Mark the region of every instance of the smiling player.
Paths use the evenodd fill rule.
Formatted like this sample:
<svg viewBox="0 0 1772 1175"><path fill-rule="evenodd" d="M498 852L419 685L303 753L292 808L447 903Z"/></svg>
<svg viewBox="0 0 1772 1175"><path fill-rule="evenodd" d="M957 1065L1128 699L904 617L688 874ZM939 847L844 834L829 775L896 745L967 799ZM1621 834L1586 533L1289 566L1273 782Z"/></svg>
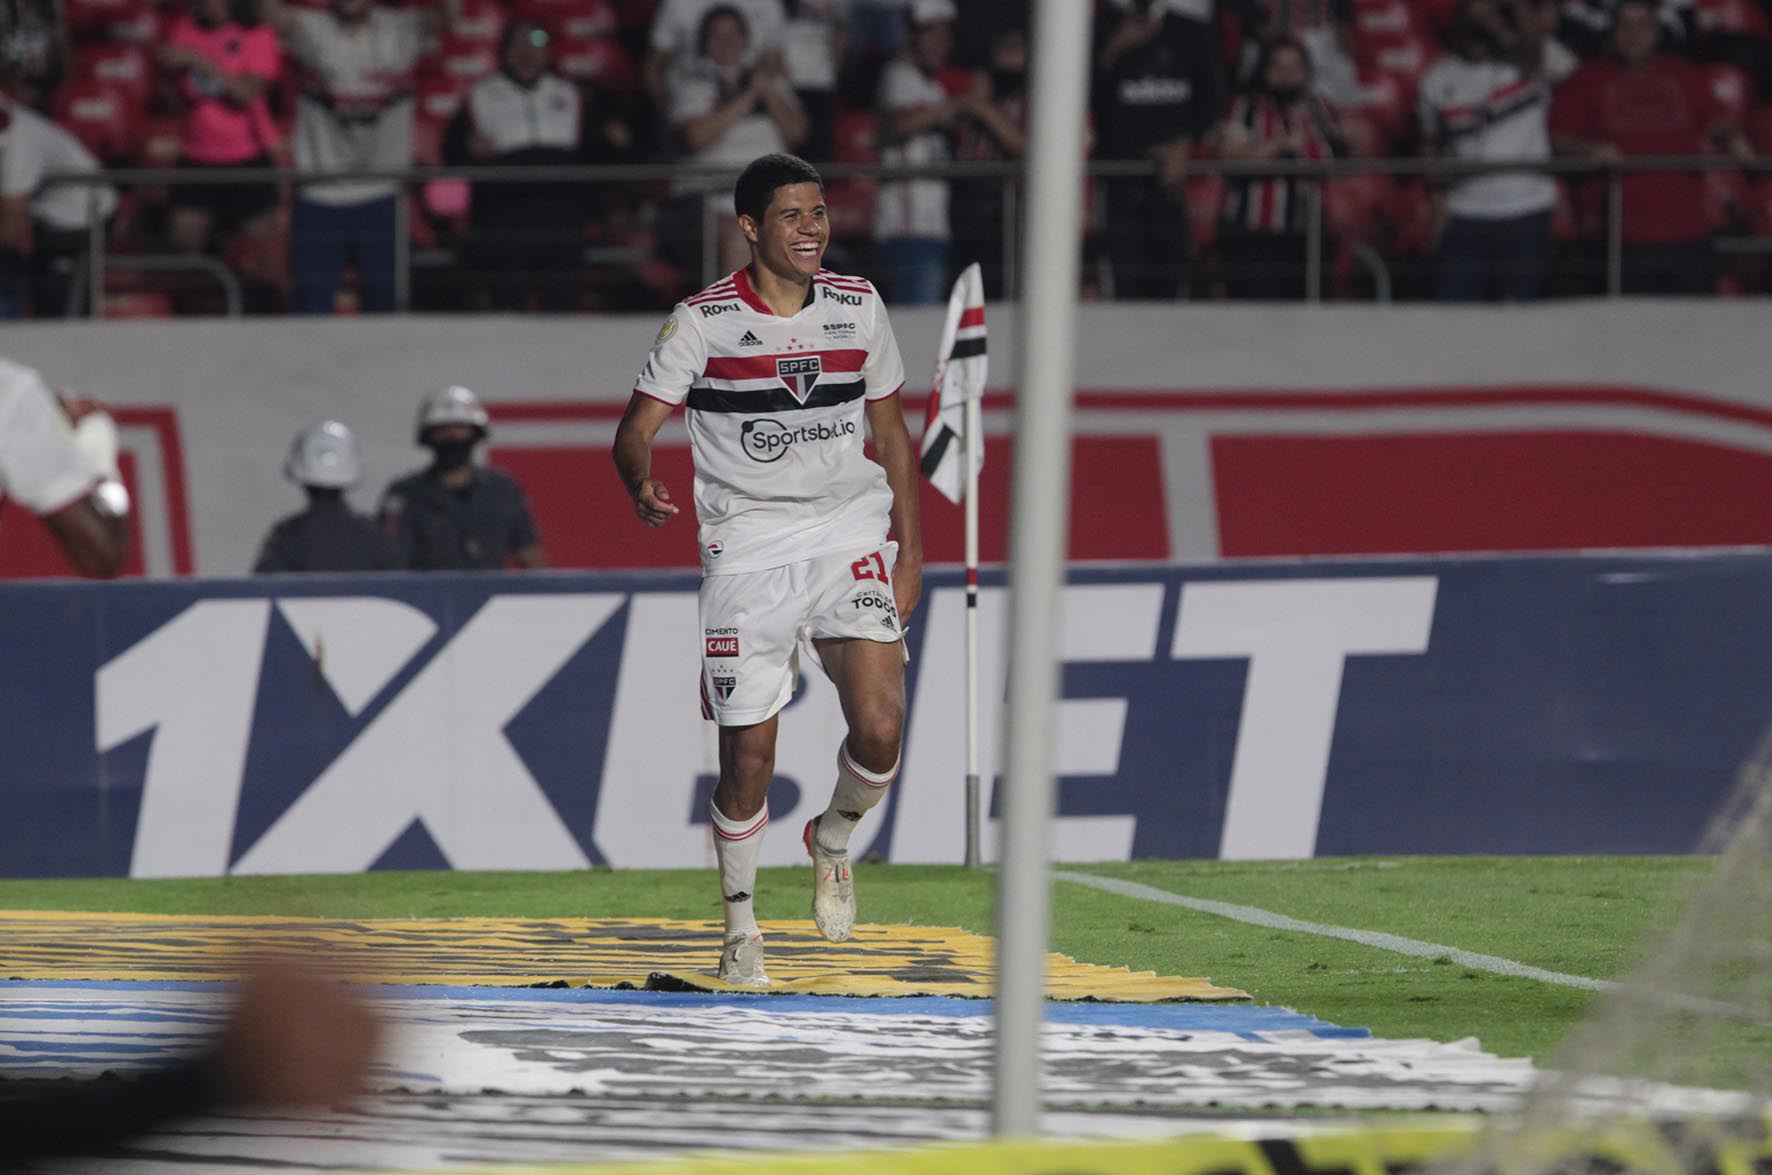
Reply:
<svg viewBox="0 0 1772 1175"><path fill-rule="evenodd" d="M903 625L920 599L922 571L915 456L897 395L903 384L902 362L882 301L871 283L820 268L830 231L818 172L798 157L770 154L750 163L735 185L735 207L753 258L749 265L677 305L659 332L617 433L613 459L643 522L660 527L680 512L667 487L651 474L651 442L676 405L686 404L696 474L694 492L703 575L699 606L703 632L701 698L704 716L719 723L720 779L709 806L725 904L725 941L718 975L739 985L768 985L753 898L780 712L793 693L798 648L805 641L837 690L849 731L837 751L835 791L827 808L805 825L804 839L814 867L813 917L826 939L843 942L852 933L856 909L847 843L858 820L881 799L897 772L905 707ZM864 454L864 424L879 463Z"/></svg>

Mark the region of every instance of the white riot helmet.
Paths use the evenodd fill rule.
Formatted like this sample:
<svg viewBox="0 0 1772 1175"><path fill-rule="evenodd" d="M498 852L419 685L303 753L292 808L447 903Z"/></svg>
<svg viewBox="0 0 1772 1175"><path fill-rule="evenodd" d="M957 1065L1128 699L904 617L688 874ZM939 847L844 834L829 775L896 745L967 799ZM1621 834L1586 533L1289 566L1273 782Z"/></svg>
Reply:
<svg viewBox="0 0 1772 1175"><path fill-rule="evenodd" d="M465 425L475 429L479 440L488 435L489 416L476 394L466 387L453 385L428 394L421 403L417 421L417 442L422 445L426 443L426 433L433 428L446 426Z"/></svg>
<svg viewBox="0 0 1772 1175"><path fill-rule="evenodd" d="M361 477L363 464L361 447L354 433L342 423L328 420L309 426L298 435L291 448L285 467L286 474L292 482L308 487L344 489L356 484Z"/></svg>

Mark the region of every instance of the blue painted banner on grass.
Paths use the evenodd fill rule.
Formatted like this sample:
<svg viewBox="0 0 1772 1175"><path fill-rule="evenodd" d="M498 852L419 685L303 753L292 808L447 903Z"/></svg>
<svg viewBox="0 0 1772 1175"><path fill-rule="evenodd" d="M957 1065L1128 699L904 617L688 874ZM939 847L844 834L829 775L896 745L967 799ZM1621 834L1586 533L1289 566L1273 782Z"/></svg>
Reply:
<svg viewBox="0 0 1772 1175"><path fill-rule="evenodd" d="M704 804L715 777L713 729L698 718L699 633L692 575L556 575L14 585L1 588L0 743L0 873L11 875L199 875L437 867L700 866L710 861ZM1334 854L1680 852L1690 850L1772 709L1772 554L1726 553L1074 569L1064 596L1062 700L1054 721L1061 798L1052 841L1061 860ZM962 834L962 591L956 574L933 572L913 627L904 773L857 843L895 862L959 860ZM826 802L842 721L832 689L813 673L784 716L766 864L801 860L796 825ZM985 775L994 776L997 706L1006 665L1001 577L987 576L982 605Z"/></svg>

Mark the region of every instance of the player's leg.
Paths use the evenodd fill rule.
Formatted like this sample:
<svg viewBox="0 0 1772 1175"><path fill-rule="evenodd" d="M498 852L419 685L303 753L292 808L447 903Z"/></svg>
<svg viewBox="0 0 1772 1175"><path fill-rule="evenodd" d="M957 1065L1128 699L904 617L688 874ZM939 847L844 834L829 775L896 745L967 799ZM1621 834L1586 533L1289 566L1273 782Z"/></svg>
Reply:
<svg viewBox="0 0 1772 1175"><path fill-rule="evenodd" d="M830 804L805 827L804 840L814 865L814 919L824 936L841 942L853 932L855 901L848 849L850 838L861 817L880 802L897 773L905 709L903 646L890 583L895 545L888 544L858 560L840 559L825 580L825 598L811 628L822 664L837 690L848 730L837 751L836 780Z"/></svg>
<svg viewBox="0 0 1772 1175"><path fill-rule="evenodd" d="M726 933L719 970L721 978L751 986L769 983L763 965L763 940L753 912L757 870L763 835L768 823L767 792L773 776L777 714L791 695L793 683L791 660L801 616L793 606L783 570L703 578L699 611L704 634L701 694L705 717L719 723L720 778L709 807L723 900Z"/></svg>
<svg viewBox="0 0 1772 1175"><path fill-rule="evenodd" d="M721 726L719 733L720 778L709 807L723 899L725 929L719 976L732 982L760 985L769 982L763 967L763 939L753 911L760 852L769 817L765 799L773 774L778 717L772 716L760 723L741 726Z"/></svg>

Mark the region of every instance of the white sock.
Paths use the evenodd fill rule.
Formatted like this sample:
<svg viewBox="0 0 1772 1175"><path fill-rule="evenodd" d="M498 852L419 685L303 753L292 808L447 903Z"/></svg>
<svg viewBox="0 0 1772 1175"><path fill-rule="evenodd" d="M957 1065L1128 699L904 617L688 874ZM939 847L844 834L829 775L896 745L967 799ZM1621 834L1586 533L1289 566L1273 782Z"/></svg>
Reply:
<svg viewBox="0 0 1772 1175"><path fill-rule="evenodd" d="M754 914L754 896L763 832L769 821L767 805L748 821L729 821L710 800L709 809L724 901L725 935L730 938L735 935L760 933Z"/></svg>
<svg viewBox="0 0 1772 1175"><path fill-rule="evenodd" d="M877 774L864 769L850 757L845 743L839 745L837 779L831 803L820 817L816 829L816 838L821 848L832 853L846 852L852 834L861 817L883 799L889 786L896 777L900 765L896 762L885 774Z"/></svg>

